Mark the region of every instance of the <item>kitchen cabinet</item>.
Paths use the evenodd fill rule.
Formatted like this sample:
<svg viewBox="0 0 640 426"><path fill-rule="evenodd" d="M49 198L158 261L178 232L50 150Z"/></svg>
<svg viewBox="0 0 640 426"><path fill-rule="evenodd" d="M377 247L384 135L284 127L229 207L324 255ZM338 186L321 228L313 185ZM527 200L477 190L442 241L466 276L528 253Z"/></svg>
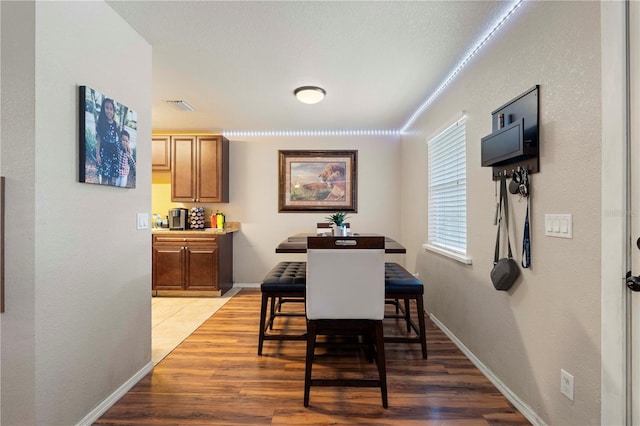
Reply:
<svg viewBox="0 0 640 426"><path fill-rule="evenodd" d="M194 136L171 136L171 198L173 202L226 203L229 199L229 141L221 135L204 135Z"/></svg>
<svg viewBox="0 0 640 426"><path fill-rule="evenodd" d="M152 170L165 171L169 171L171 168L171 136L154 136L152 138Z"/></svg>
<svg viewBox="0 0 640 426"><path fill-rule="evenodd" d="M223 294L232 287L233 282L232 265L232 256L233 250L231 233L211 235L205 231L187 231L183 232L165 231L162 234L152 234L152 287L153 295L187 295L194 296L201 295L218 296Z"/></svg>

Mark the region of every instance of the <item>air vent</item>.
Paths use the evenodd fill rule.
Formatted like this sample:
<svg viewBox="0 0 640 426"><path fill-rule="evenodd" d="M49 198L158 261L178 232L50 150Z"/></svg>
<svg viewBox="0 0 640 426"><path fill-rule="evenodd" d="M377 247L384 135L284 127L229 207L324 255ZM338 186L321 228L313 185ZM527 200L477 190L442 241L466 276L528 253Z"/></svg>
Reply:
<svg viewBox="0 0 640 426"><path fill-rule="evenodd" d="M197 109L185 101L181 100L168 100L167 103L177 109L183 111L194 111Z"/></svg>

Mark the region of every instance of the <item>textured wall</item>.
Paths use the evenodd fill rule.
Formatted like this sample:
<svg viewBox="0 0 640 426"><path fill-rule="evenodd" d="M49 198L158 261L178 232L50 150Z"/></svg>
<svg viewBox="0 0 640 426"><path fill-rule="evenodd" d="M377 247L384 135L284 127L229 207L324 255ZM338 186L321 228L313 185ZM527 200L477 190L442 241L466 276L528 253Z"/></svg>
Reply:
<svg viewBox="0 0 640 426"><path fill-rule="evenodd" d="M151 47L103 2L2 2L3 35L2 40L2 170L7 178L7 265L7 309L2 321L2 424L75 424L151 361L150 275L150 231L136 231L136 212L149 212L150 194ZM139 114L137 188L131 190L78 183L78 85L89 85L124 103Z"/></svg>
<svg viewBox="0 0 640 426"><path fill-rule="evenodd" d="M407 266L419 272L426 285L425 301L429 312L445 325L454 335L544 422L551 424L598 424L600 420L600 125L600 5L596 2L526 2L500 33L483 48L423 115L402 143L402 181L418 183L417 188L403 191L402 240L410 249L407 255ZM495 291L489 278L495 241L493 221L495 201L490 169L480 167L480 139L491 132L491 111L535 85L540 84L540 173L531 176L532 266L508 293ZM468 251L474 265L466 266L420 248L427 235L426 140L463 110L467 113ZM544 237L544 213L573 213L574 239ZM525 204L511 195L511 241L520 260ZM561 367L575 376L575 401L571 402L558 392Z"/></svg>
<svg viewBox="0 0 640 426"><path fill-rule="evenodd" d="M230 140L230 202L226 204L206 204L207 208L224 210L228 221L240 222L240 231L234 234L234 265L235 283L258 283L276 263L285 260L303 259L305 255L275 254L275 246L290 235L302 232L315 232L317 222L324 222L328 213L278 213L278 150L358 150L358 213L349 214L349 221L354 232L373 232L399 238L400 226L398 206L401 190L399 169L400 153L399 137L387 136L357 136L309 137L256 137ZM389 255L389 261L401 261L401 255Z"/></svg>

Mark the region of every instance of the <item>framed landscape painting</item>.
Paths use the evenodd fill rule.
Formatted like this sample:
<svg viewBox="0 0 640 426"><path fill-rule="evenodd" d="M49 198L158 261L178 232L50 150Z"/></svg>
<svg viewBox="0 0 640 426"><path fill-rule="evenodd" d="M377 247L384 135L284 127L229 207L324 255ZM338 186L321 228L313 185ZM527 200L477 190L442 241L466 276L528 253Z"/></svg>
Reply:
<svg viewBox="0 0 640 426"><path fill-rule="evenodd" d="M136 188L136 158L137 114L127 106L88 86L79 86L79 182L106 185L127 188Z"/></svg>
<svg viewBox="0 0 640 426"><path fill-rule="evenodd" d="M336 211L357 212L357 151L319 150L295 151L279 150L279 212L332 212Z"/></svg>

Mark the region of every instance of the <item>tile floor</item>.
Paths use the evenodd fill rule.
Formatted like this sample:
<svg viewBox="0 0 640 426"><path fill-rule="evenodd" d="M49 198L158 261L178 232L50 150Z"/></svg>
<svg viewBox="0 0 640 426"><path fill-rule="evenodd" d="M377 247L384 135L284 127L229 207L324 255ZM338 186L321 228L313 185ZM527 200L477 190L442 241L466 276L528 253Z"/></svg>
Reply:
<svg viewBox="0 0 640 426"><path fill-rule="evenodd" d="M152 361L155 366L159 362L192 333L206 320L236 294L241 288L233 288L220 297L189 298L185 297L152 297Z"/></svg>

